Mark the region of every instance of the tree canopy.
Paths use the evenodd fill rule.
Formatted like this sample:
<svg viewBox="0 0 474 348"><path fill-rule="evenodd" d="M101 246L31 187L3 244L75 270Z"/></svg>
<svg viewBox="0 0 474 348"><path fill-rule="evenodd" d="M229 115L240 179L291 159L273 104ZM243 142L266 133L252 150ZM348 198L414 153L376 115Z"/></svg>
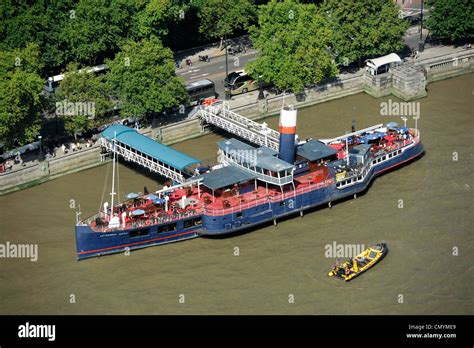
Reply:
<svg viewBox="0 0 474 348"><path fill-rule="evenodd" d="M409 23L399 17L400 7L392 1L386 0L325 0L321 6L321 9L325 16L330 26L333 30L333 34L330 41L332 54L339 64L347 65L353 62L360 62L365 58L378 56L397 51L404 47L403 36L408 27Z"/></svg>
<svg viewBox="0 0 474 348"><path fill-rule="evenodd" d="M209 37L216 38L222 38L225 34L229 35L238 29L244 29L255 19L256 13L256 8L253 0L241 0L237 1L233 0L201 0L202 2L198 15L200 20L200 32Z"/></svg>
<svg viewBox="0 0 474 348"><path fill-rule="evenodd" d="M177 105L185 100L187 94L182 80L175 75L175 65L171 50L164 47L157 38L152 39L144 39L138 42L130 41L126 42L113 60L108 60L107 64L110 69L107 75L107 80L115 94L122 102L122 115L127 116L132 116L142 117L148 114L157 113Z"/></svg>
<svg viewBox="0 0 474 348"><path fill-rule="evenodd" d="M39 47L35 44L30 44L25 48L12 51L0 51L0 89L3 93L0 93L0 141L5 143L6 147L33 141L38 134L41 124L41 115L44 103L41 93L43 86L43 81L38 72L42 67L42 63L39 57Z"/></svg>
<svg viewBox="0 0 474 348"><path fill-rule="evenodd" d="M433 36L454 41L461 39L472 39L474 36L474 2L471 0L429 0L426 5L429 7L429 15L426 21L426 26L431 32Z"/></svg>
<svg viewBox="0 0 474 348"><path fill-rule="evenodd" d="M301 4L292 0L287 0L280 2L274 0L260 8L258 20L258 24L250 29L252 41L259 52L258 58L254 61L247 65L246 69L253 78L272 84L279 88L296 92L302 91L306 85L318 83L324 78L337 74L337 69L326 49L333 34L315 5L311 4Z"/></svg>
<svg viewBox="0 0 474 348"><path fill-rule="evenodd" d="M55 110L56 114L64 119L64 126L67 132L71 134L84 131L96 124L103 118L107 111L113 109L113 104L110 97L111 91L108 85L104 82L105 75L100 76L90 72L91 67L85 67L80 70L77 64L70 64L59 86L56 96L56 100L57 104ZM73 104L73 109L67 106Z"/></svg>

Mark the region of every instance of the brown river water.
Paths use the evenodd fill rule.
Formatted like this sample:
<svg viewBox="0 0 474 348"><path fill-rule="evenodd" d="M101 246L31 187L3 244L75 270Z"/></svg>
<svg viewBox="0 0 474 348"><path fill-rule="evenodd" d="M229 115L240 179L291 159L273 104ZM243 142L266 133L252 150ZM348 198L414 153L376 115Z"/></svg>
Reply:
<svg viewBox="0 0 474 348"><path fill-rule="evenodd" d="M474 78L472 74L428 85L429 97L420 100L420 117L418 124L427 154L416 162L377 178L366 194L333 205L332 209L324 208L246 233L226 238L201 238L134 251L130 255L118 254L76 262L74 238L75 211L70 208L71 200L81 205L83 218L99 210L107 169L106 165L77 173L28 189L0 197L0 243L38 244L38 260L7 258L0 259L0 314L474 314L474 253L473 232L474 148L473 144L474 114L473 110ZM364 94L353 96L298 110L298 132L301 137L329 138L345 133L354 118L358 128L392 120L403 123L399 117L380 116L381 103L395 97L376 99ZM390 251L381 263L348 284L326 275L336 258L326 258L326 244L362 244L366 246L378 241L386 241ZM128 192L142 191L145 184L152 191L160 184L153 177L131 167L120 165L120 198ZM220 135L212 134L175 145L177 149L201 159L215 156ZM266 120L272 128L277 128L277 116ZM407 125L415 126L410 118ZM453 161L454 151L459 160ZM240 254L234 255L237 246ZM106 195L110 188L107 182Z"/></svg>

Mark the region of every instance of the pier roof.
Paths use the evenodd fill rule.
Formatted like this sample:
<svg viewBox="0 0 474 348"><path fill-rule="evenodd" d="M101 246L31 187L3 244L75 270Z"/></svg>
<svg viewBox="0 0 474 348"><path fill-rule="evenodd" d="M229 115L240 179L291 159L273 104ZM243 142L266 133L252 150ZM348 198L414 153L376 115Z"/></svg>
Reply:
<svg viewBox="0 0 474 348"><path fill-rule="evenodd" d="M158 142L140 133L134 129L121 125L111 125L100 134L111 142L115 136L117 141L130 147L135 150L151 157L156 160L176 169L181 170L190 165L200 163L200 161L174 149Z"/></svg>

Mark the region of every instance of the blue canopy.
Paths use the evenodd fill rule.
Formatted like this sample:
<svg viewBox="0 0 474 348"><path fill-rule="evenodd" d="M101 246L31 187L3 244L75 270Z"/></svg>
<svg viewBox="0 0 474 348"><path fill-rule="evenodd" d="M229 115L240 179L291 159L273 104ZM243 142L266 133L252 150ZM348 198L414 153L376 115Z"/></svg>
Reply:
<svg viewBox="0 0 474 348"><path fill-rule="evenodd" d="M391 121L393 122L388 122L386 125L386 127L392 129L396 129L398 127L398 123Z"/></svg>
<svg viewBox="0 0 474 348"><path fill-rule="evenodd" d="M165 202L165 200L161 198L157 198L153 200L153 204L164 204Z"/></svg>
<svg viewBox="0 0 474 348"><path fill-rule="evenodd" d="M135 216L141 215L145 214L145 211L141 209L138 209L131 212L131 214Z"/></svg>
<svg viewBox="0 0 474 348"><path fill-rule="evenodd" d="M139 133L134 129L121 125L111 125L101 133L102 137L112 141L115 137L117 142L121 143L130 147L136 151L149 156L158 161L166 164L176 169L181 170L192 164L200 163L200 161L184 154L170 147L164 145L150 138Z"/></svg>
<svg viewBox="0 0 474 348"><path fill-rule="evenodd" d="M374 134L369 134L364 137L368 140L375 140L380 138L384 135L381 133L372 133Z"/></svg>
<svg viewBox="0 0 474 348"><path fill-rule="evenodd" d="M146 199L154 201L152 200L154 200L158 198L159 198L159 197L153 194L150 194L146 196Z"/></svg>
<svg viewBox="0 0 474 348"><path fill-rule="evenodd" d="M136 193L131 192L133 193L128 193L126 197L126 198L131 199L137 198L139 195Z"/></svg>
<svg viewBox="0 0 474 348"><path fill-rule="evenodd" d="M405 127L400 127L398 130L399 133L405 133L409 132L409 128Z"/></svg>

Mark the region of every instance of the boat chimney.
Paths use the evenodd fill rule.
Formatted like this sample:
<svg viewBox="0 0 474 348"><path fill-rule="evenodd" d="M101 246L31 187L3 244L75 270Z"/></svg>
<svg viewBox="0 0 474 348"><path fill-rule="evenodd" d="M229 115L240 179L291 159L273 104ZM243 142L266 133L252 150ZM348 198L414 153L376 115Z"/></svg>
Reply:
<svg viewBox="0 0 474 348"><path fill-rule="evenodd" d="M295 161L295 139L296 129L297 111L291 104L290 106L286 106L281 109L280 116L279 129L280 133L279 146L279 158L293 165Z"/></svg>

